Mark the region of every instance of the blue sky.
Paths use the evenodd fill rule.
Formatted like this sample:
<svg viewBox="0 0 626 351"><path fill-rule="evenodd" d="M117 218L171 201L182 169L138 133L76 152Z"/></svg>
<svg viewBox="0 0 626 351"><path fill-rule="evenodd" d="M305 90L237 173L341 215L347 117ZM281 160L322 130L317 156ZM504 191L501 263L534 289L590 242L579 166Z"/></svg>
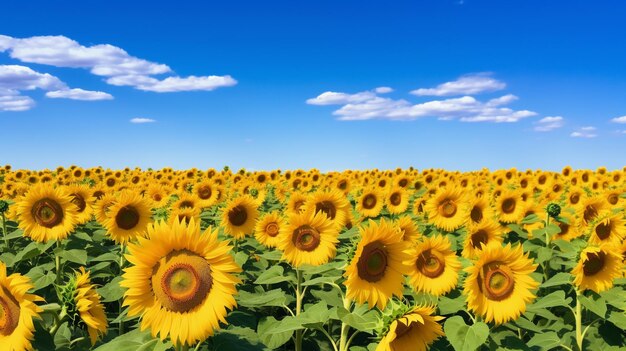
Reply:
<svg viewBox="0 0 626 351"><path fill-rule="evenodd" d="M131 167L220 168L227 164L236 169L313 168L328 170L407 167L463 170L509 168L559 170L567 164L577 168L622 168L626 160L626 108L626 3L622 1L430 1L233 1L216 3L117 1L9 2L0 13L0 162L19 168L41 169L73 164L116 168ZM131 123L136 118L155 120L147 123Z"/></svg>

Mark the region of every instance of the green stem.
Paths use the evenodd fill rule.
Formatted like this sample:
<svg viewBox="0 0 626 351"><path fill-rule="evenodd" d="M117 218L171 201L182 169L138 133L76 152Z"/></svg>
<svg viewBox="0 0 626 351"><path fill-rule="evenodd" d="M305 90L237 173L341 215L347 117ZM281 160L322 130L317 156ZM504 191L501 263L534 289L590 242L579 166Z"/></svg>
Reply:
<svg viewBox="0 0 626 351"><path fill-rule="evenodd" d="M549 247L550 243L550 237L547 228L549 226L550 222L550 215L547 215L546 224L545 232L546 240L546 247Z"/></svg>
<svg viewBox="0 0 626 351"><path fill-rule="evenodd" d="M57 252L55 255L55 261L56 277L55 282L57 286L60 285L61 281L62 274L61 267L61 259L60 254L61 242L57 240Z"/></svg>
<svg viewBox="0 0 626 351"><path fill-rule="evenodd" d="M576 341L578 348L579 351L582 351L583 342L582 323L582 308L580 300L581 293L577 290L576 291L576 302L575 313L576 335Z"/></svg>
<svg viewBox="0 0 626 351"><path fill-rule="evenodd" d="M53 338L60 327L68 318L68 316L65 308L63 308L60 314L61 315L56 316L55 319L55 323L50 330L50 333Z"/></svg>
<svg viewBox="0 0 626 351"><path fill-rule="evenodd" d="M348 334L350 327L347 323L343 322L342 322L340 338L340 342L339 351L347 351L347 347L349 346L348 341ZM344 297L343 300L343 306L349 313L350 311L351 305L351 301L346 297Z"/></svg>
<svg viewBox="0 0 626 351"><path fill-rule="evenodd" d="M302 289L303 274L301 270L296 270L297 275L296 298L296 309L295 313L297 317L301 313L303 296ZM302 328L295 331L295 351L302 351L303 332Z"/></svg>
<svg viewBox="0 0 626 351"><path fill-rule="evenodd" d="M119 262L120 274L124 273L123 272L123 267L125 263L125 259L124 254L125 250L125 246L122 242L122 244L120 244L120 258ZM120 318L118 325L118 335L120 335L124 334L124 323L123 318ZM119 303L119 316L123 315L122 314L123 308L123 302L120 298Z"/></svg>
<svg viewBox="0 0 626 351"><path fill-rule="evenodd" d="M9 245L7 237L6 220L4 212L2 212L2 224L3 234L5 246L8 250L9 246Z"/></svg>

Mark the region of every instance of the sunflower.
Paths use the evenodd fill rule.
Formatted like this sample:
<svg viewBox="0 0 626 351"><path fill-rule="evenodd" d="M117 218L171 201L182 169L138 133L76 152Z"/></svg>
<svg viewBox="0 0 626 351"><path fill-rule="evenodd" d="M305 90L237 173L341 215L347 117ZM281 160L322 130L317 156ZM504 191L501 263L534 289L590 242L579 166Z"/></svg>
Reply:
<svg viewBox="0 0 626 351"><path fill-rule="evenodd" d="M227 204L222 213L222 224L225 233L230 235L237 239L241 239L250 234L254 231L255 223L259 213L256 201L248 195L242 195L232 200Z"/></svg>
<svg viewBox="0 0 626 351"><path fill-rule="evenodd" d="M306 210L313 210L316 212L323 212L333 221L338 228L341 228L345 222L345 218L350 210L351 206L345 195L340 191L336 189L323 191L318 191L310 196L306 201Z"/></svg>
<svg viewBox="0 0 626 351"><path fill-rule="evenodd" d="M570 214L566 213L561 213L558 218L553 221L559 226L560 232L553 235L552 240L563 239L561 240L569 241L584 234L574 225L575 221L574 216Z"/></svg>
<svg viewBox="0 0 626 351"><path fill-rule="evenodd" d="M436 309L431 306L418 306L413 308L406 313L392 321L386 334L378 345L375 351L426 351L429 345L444 334L442 327L438 322L444 319L440 316L432 316Z"/></svg>
<svg viewBox="0 0 626 351"><path fill-rule="evenodd" d="M593 290L594 292L599 293L609 289L613 286L613 280L622 276L622 257L618 254L615 246L609 245L602 245L598 246L590 246L582 250L578 263L571 272L574 277L574 284L581 292L587 289Z"/></svg>
<svg viewBox="0 0 626 351"><path fill-rule="evenodd" d="M72 203L74 203L77 209L77 213L76 220L77 224L83 224L91 220L93 211L90 205L92 195L90 190L87 186L83 185L71 185L66 188L68 194L69 193L72 198Z"/></svg>
<svg viewBox="0 0 626 351"><path fill-rule="evenodd" d="M575 207L580 205L581 201L584 197L585 196L585 192L583 188L578 186L570 186L567 191L565 198L566 199L566 203L571 207Z"/></svg>
<svg viewBox="0 0 626 351"><path fill-rule="evenodd" d="M277 246L279 241L279 236L280 228L284 227L283 219L277 211L275 211L266 214L261 218L257 222L255 228L255 236L256 240L268 248L272 248Z"/></svg>
<svg viewBox="0 0 626 351"><path fill-rule="evenodd" d="M35 302L43 301L43 298L32 294L28 294L27 291L33 289L30 279L17 273L7 276L6 265L0 261L0 349L11 351L32 350L31 341L33 338L34 327L33 318L40 318L39 314L43 311Z"/></svg>
<svg viewBox="0 0 626 351"><path fill-rule="evenodd" d="M410 243L402 240L403 233L386 220L382 219L379 224L370 220L368 227L361 227L359 231L361 237L353 257L345 272L346 297L351 300L355 300L361 304L367 302L370 309L376 306L380 309L384 308L392 295L402 296L404 276L410 269L405 263L410 257Z"/></svg>
<svg viewBox="0 0 626 351"><path fill-rule="evenodd" d="M289 195L289 199L286 207L287 207L286 211L288 212L299 213L304 212L306 203L307 197L303 192L294 191Z"/></svg>
<svg viewBox="0 0 626 351"><path fill-rule="evenodd" d="M204 208L209 207L213 205L217 202L218 193L217 188L213 183L214 182L207 180L202 181L202 182L194 184L192 191L195 196L200 200L200 206Z"/></svg>
<svg viewBox="0 0 626 351"><path fill-rule="evenodd" d="M150 199L152 203L151 207L156 208L164 207L168 203L169 199L169 195L168 191L166 187L160 184L150 184L147 188L144 196Z"/></svg>
<svg viewBox="0 0 626 351"><path fill-rule="evenodd" d="M585 227L598 218L599 215L605 211L609 211L610 207L609 203L602 197L587 197L581 201L581 205L579 206L577 214L579 218L581 227Z"/></svg>
<svg viewBox="0 0 626 351"><path fill-rule="evenodd" d="M416 225L413 221L410 216L406 215L399 218L395 222L395 226L397 226L403 234L402 237L403 240L411 243L416 241L421 236Z"/></svg>
<svg viewBox="0 0 626 351"><path fill-rule="evenodd" d="M176 220L187 223L193 218L196 222L200 223L201 210L198 208L183 207L181 208L173 208L168 216L168 223L172 224L171 223Z"/></svg>
<svg viewBox="0 0 626 351"><path fill-rule="evenodd" d="M124 244L140 236L143 236L149 223L151 222L151 211L148 200L142 197L138 193L128 190L120 193L115 202L108 209L108 215L103 224L111 238L118 243Z"/></svg>
<svg viewBox="0 0 626 351"><path fill-rule="evenodd" d="M84 267L80 267L80 272L76 272L74 290L74 303L81 319L87 327L88 332L92 345L95 345L98 338L106 333L108 324L104 308L100 300L100 296L96 291L95 286L91 284L90 273L85 271Z"/></svg>
<svg viewBox="0 0 626 351"><path fill-rule="evenodd" d="M129 316L141 316L141 329L150 329L153 337L159 336L162 341L169 337L174 344L184 344L191 345L204 340L220 328L219 322L226 323L227 308L232 310L236 303L234 296L237 292L235 285L241 281L234 275L242 271L229 253L233 247L218 240L218 231L210 228L201 234L199 224L192 220L188 224L175 221L171 226L162 221L148 225L146 238L140 237L137 243L130 243L126 257L132 266L125 268L120 285L126 289L123 305L129 307Z"/></svg>
<svg viewBox="0 0 626 351"><path fill-rule="evenodd" d="M502 226L494 220L485 220L477 224L469 225L467 228L467 234L464 241L462 253L462 256L466 258L472 259L476 258L483 246L494 244L498 246L502 246L503 238Z"/></svg>
<svg viewBox="0 0 626 351"><path fill-rule="evenodd" d="M427 201L425 210L428 214L428 221L435 225L438 228L450 232L455 230L463 225L467 217L467 208L462 196L461 188L449 187L440 190Z"/></svg>
<svg viewBox="0 0 626 351"><path fill-rule="evenodd" d="M446 294L456 286L459 276L458 272L461 268L461 264L459 259L451 248L451 244L448 238L444 236L436 235L431 237L424 237L410 252L410 259L405 263L410 267L409 276L410 283L416 292L425 292L436 296L440 296Z"/></svg>
<svg viewBox="0 0 626 351"><path fill-rule="evenodd" d="M523 202L520 191L504 190L496 200L496 211L499 221L505 223L516 223L522 220L526 211L527 204Z"/></svg>
<svg viewBox="0 0 626 351"><path fill-rule="evenodd" d="M494 213L487 200L485 196L478 196L472 198L468 205L469 210L467 224L478 224L485 220L490 220L494 217Z"/></svg>
<svg viewBox="0 0 626 351"><path fill-rule="evenodd" d="M468 309L483 317L486 322L494 322L499 325L518 318L526 309L526 305L535 299L535 295L530 291L539 287L539 283L531 277L537 266L528 256L524 254L520 244L513 249L509 243L505 247L493 245L486 246L479 254L479 259L471 266L464 269L468 274L464 287Z"/></svg>
<svg viewBox="0 0 626 351"><path fill-rule="evenodd" d="M72 197L60 188L54 188L46 183L33 186L17 203L17 212L19 219L19 227L24 230L24 235L29 237L33 240L39 242L46 242L52 240L62 240L68 237L69 233L73 230L77 220L77 208L72 202Z"/></svg>
<svg viewBox="0 0 626 351"><path fill-rule="evenodd" d="M283 253L283 259L296 267L306 264L316 266L327 263L335 255L339 232L336 225L322 212L317 212L309 210L300 214L291 214L288 218L288 223L280 228L277 246Z"/></svg>
<svg viewBox="0 0 626 351"><path fill-rule="evenodd" d="M589 238L589 243L598 245L603 243L617 245L621 243L626 235L626 220L624 220L621 214L612 214L608 211L600 214L595 222L591 224L591 235Z"/></svg>
<svg viewBox="0 0 626 351"><path fill-rule="evenodd" d="M179 192L177 195L178 199L171 204L171 209L196 208L200 208L200 202L198 198L194 195L186 192Z"/></svg>
<svg viewBox="0 0 626 351"><path fill-rule="evenodd" d="M115 195L111 193L105 193L102 197L95 202L93 206L94 214L95 218L100 224L104 223L107 219L109 215L109 210L111 206L115 203L117 199Z"/></svg>
<svg viewBox="0 0 626 351"><path fill-rule="evenodd" d="M358 199L356 205L356 211L363 217L375 217L379 215L384 205L384 201L382 191L375 187L374 187L364 190Z"/></svg>
<svg viewBox="0 0 626 351"><path fill-rule="evenodd" d="M388 210L391 214L399 214L405 212L409 204L409 193L405 188L398 186L392 188L388 192L385 198L385 203Z"/></svg>

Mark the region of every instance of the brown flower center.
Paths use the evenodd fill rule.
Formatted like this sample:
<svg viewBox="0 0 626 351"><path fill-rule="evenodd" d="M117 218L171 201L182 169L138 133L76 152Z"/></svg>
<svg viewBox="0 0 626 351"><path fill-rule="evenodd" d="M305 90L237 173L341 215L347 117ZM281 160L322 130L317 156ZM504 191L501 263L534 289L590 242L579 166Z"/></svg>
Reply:
<svg viewBox="0 0 626 351"><path fill-rule="evenodd" d="M330 201L321 201L316 204L316 212L320 211L325 213L329 218L330 219L334 219L336 215L337 211L337 210L334 204Z"/></svg>
<svg viewBox="0 0 626 351"><path fill-rule="evenodd" d="M513 293L515 282L513 273L507 265L501 262L495 261L484 266L478 281L482 291L488 299L498 301L506 299Z"/></svg>
<svg viewBox="0 0 626 351"><path fill-rule="evenodd" d="M241 205L238 205L230 210L228 213L228 218L230 223L235 226L241 226L245 224L248 217L247 211L245 207Z"/></svg>
<svg viewBox="0 0 626 351"><path fill-rule="evenodd" d="M179 204L179 208L193 208L194 206L194 202L190 200L184 200Z"/></svg>
<svg viewBox="0 0 626 351"><path fill-rule="evenodd" d="M319 245L321 241L319 231L312 227L308 225L303 225L294 230L292 236L292 241L296 248L299 250L310 252L315 250Z"/></svg>
<svg viewBox="0 0 626 351"><path fill-rule="evenodd" d="M502 211L507 214L510 214L514 212L516 207L516 203L515 199L511 198L506 198L502 203Z"/></svg>
<svg viewBox="0 0 626 351"><path fill-rule="evenodd" d="M470 217L471 219L474 223L478 223L482 221L483 217L483 213L482 209L478 206L474 206L471 211L470 213Z"/></svg>
<svg viewBox="0 0 626 351"><path fill-rule="evenodd" d="M615 205L617 204L619 200L619 196L617 194L613 193L607 197L608 202L613 205Z"/></svg>
<svg viewBox="0 0 626 351"><path fill-rule="evenodd" d="M444 272L445 268L445 261L443 255L439 252L429 249L422 252L417 258L416 265L419 271L424 275L430 278L437 278Z"/></svg>
<svg viewBox="0 0 626 351"><path fill-rule="evenodd" d="M375 206L377 202L376 196L372 194L367 194L364 198L362 203L364 208L369 210L375 207Z"/></svg>
<svg viewBox="0 0 626 351"><path fill-rule="evenodd" d="M415 322L411 322L407 325L401 321L397 321L397 326L395 332L396 336L396 340L404 336L412 329Z"/></svg>
<svg viewBox="0 0 626 351"><path fill-rule="evenodd" d="M275 237L279 232L279 225L275 222L271 222L267 224L265 228L266 233L271 237Z"/></svg>
<svg viewBox="0 0 626 351"><path fill-rule="evenodd" d="M598 216L598 212L594 205L588 205L587 207L586 205L584 212L583 217L586 222L588 222L592 220Z"/></svg>
<svg viewBox="0 0 626 351"><path fill-rule="evenodd" d="M18 302L7 289L2 287L4 294L0 296L0 335L7 336L11 335L17 327L19 323L20 317L20 307Z"/></svg>
<svg viewBox="0 0 626 351"><path fill-rule="evenodd" d="M72 198L71 202L75 204L77 207L79 213L83 213L86 208L86 202L82 196L83 195L81 195L77 193L73 193L75 194L71 194Z"/></svg>
<svg viewBox="0 0 626 351"><path fill-rule="evenodd" d="M48 198L44 198L35 202L31 209L31 214L36 223L47 228L51 228L61 223L63 219L64 215L63 209L60 204L56 201L52 199Z"/></svg>
<svg viewBox="0 0 626 351"><path fill-rule="evenodd" d="M439 213L443 216L447 218L451 218L455 215L457 211L457 207L455 203L451 200L449 199L445 199L439 206Z"/></svg>
<svg viewBox="0 0 626 351"><path fill-rule="evenodd" d="M165 307L171 311L183 313L191 310L202 303L210 291L213 284L213 279L210 265L205 258L188 251L174 251L164 258L156 265L152 279L152 287L157 300Z"/></svg>
<svg viewBox="0 0 626 351"><path fill-rule="evenodd" d="M599 239L604 240L608 238L610 236L612 229L611 223L608 220L607 222L603 222L598 224L595 229L595 232Z"/></svg>
<svg viewBox="0 0 626 351"><path fill-rule="evenodd" d="M583 271L585 276L592 276L600 272L604 268L606 259L606 255L603 251L596 253L589 253L587 256L587 260L583 262Z"/></svg>
<svg viewBox="0 0 626 351"><path fill-rule="evenodd" d="M117 226L122 229L127 230L133 229L139 222L140 218L139 211L133 206L129 205L121 208L117 213L115 218Z"/></svg>
<svg viewBox="0 0 626 351"><path fill-rule="evenodd" d="M578 193L574 193L569 196L570 202L570 203L575 205L576 204L580 201L580 194Z"/></svg>
<svg viewBox="0 0 626 351"><path fill-rule="evenodd" d="M475 249L481 249L481 245L483 244L487 244L488 240L488 234L485 230L481 229L471 235L471 239L470 239L472 247Z"/></svg>
<svg viewBox="0 0 626 351"><path fill-rule="evenodd" d="M199 187L199 188L197 193L199 198L205 200L210 198L212 194L212 191L210 187L206 185Z"/></svg>
<svg viewBox="0 0 626 351"><path fill-rule="evenodd" d="M368 244L364 247L357 263L358 274L360 278L369 282L377 282L383 278L388 264L387 259L388 254L384 244L380 241L375 241Z"/></svg>
<svg viewBox="0 0 626 351"><path fill-rule="evenodd" d="M393 206L397 206L400 205L402 198L401 194L397 192L395 192L391 194L390 198L390 202Z"/></svg>

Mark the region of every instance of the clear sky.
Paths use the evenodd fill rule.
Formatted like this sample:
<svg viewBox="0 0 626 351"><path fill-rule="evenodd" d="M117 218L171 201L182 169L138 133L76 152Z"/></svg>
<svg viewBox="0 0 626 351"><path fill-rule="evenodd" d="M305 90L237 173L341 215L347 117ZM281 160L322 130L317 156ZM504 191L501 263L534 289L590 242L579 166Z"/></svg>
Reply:
<svg viewBox="0 0 626 351"><path fill-rule="evenodd" d="M626 1L480 1L476 0L382 1L165 1L9 1L0 7L0 164L35 169L69 165L119 167L223 168L271 169L316 168L327 170L410 167L462 170L509 168L559 170L566 165L581 168L620 168L626 165L626 15Z"/></svg>

